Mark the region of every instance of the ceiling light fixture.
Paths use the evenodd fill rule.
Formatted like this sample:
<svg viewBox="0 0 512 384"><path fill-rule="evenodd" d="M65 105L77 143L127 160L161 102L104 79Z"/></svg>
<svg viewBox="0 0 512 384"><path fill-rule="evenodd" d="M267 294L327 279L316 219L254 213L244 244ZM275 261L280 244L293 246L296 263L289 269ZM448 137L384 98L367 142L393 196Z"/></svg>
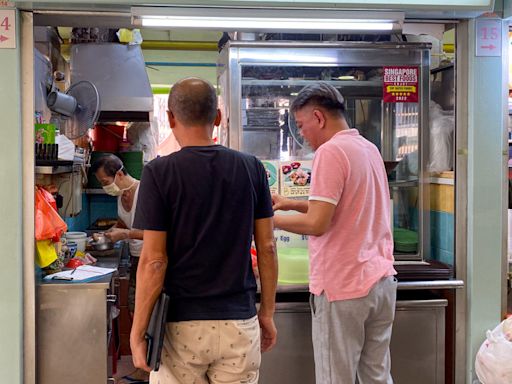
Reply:
<svg viewBox="0 0 512 384"><path fill-rule="evenodd" d="M322 32L363 32L382 31L391 33L401 30L404 17L402 12L372 12L320 10L268 9L260 9L191 7L189 8L168 6L170 7L132 7L132 22L135 26L178 29L203 29L227 31L276 32L297 32L301 33Z"/></svg>

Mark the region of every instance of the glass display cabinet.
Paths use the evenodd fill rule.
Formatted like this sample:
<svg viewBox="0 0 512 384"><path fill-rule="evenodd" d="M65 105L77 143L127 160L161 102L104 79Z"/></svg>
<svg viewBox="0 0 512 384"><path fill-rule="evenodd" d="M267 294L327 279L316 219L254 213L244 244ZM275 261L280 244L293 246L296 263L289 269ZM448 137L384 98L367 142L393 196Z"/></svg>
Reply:
<svg viewBox="0 0 512 384"><path fill-rule="evenodd" d="M299 91L306 85L320 81L328 82L340 90L346 101L348 123L379 148L387 169L391 199L391 214L395 245L394 253L397 261L420 261L428 259L430 254L429 193L429 176L427 170L429 151L429 134L428 130L430 45L421 43L315 42L229 41L221 52L218 65L219 100L223 116L218 132L219 143L255 155L264 162L272 191L295 198L306 198L311 175L312 151L300 136L289 108ZM306 237L276 231L281 267L289 272L290 276L280 276L280 282L289 280L298 284L302 272L292 260L301 249L306 250ZM283 266L281 255L291 258L290 265Z"/></svg>

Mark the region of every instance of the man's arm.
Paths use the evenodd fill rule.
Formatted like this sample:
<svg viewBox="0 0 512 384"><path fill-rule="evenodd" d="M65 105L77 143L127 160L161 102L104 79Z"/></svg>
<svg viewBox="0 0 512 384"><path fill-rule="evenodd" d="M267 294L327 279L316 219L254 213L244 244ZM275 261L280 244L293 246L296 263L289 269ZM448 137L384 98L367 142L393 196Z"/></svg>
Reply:
<svg viewBox="0 0 512 384"><path fill-rule="evenodd" d="M138 265L136 294L135 301L135 312L130 337L130 342L134 366L150 373L151 369L146 363L147 345L145 335L153 308L162 290L164 282L167 265L166 236L166 232L158 231L144 230L144 242Z"/></svg>
<svg viewBox="0 0 512 384"><path fill-rule="evenodd" d="M259 323L262 330L261 335L261 348L262 352L269 351L276 344L277 333L273 319L275 308L275 296L276 292L278 271L275 242L273 232L273 225L272 218L255 219L254 234L254 239L257 252L258 267L260 276L261 293L260 308L258 314Z"/></svg>
<svg viewBox="0 0 512 384"><path fill-rule="evenodd" d="M310 200L307 213L303 213L294 215L274 215L274 225L278 228L294 233L308 235L319 236L324 234L328 229L331 223L336 207L335 205L324 201Z"/></svg>
<svg viewBox="0 0 512 384"><path fill-rule="evenodd" d="M307 213L308 209L308 205L309 205L307 200L301 200L286 198L280 195L276 194L272 194L272 202L273 206L272 207L274 211L281 210L285 211L292 210L303 213Z"/></svg>
<svg viewBox="0 0 512 384"><path fill-rule="evenodd" d="M109 230L117 228L127 228L127 226L122 219L118 218L117 221L117 223L109 229Z"/></svg>
<svg viewBox="0 0 512 384"><path fill-rule="evenodd" d="M141 230L135 229L115 228L105 233L105 236L111 240L112 242L116 242L120 240L133 239L143 240L143 231Z"/></svg>

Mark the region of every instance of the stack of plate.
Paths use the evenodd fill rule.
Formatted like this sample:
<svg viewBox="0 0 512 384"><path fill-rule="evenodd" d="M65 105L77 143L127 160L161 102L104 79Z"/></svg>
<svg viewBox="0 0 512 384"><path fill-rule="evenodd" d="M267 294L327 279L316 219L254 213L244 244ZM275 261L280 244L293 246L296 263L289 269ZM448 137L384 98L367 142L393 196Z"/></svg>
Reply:
<svg viewBox="0 0 512 384"><path fill-rule="evenodd" d="M395 227L393 231L394 245L394 249L398 252L409 253L413 253L417 252L418 244L418 233L414 231L402 228Z"/></svg>

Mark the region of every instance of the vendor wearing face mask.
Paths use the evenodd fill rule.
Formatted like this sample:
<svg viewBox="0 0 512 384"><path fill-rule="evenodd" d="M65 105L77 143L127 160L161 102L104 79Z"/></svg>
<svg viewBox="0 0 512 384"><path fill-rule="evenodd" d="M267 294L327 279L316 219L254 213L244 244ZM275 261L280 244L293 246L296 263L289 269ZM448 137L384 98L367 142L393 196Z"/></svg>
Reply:
<svg viewBox="0 0 512 384"><path fill-rule="evenodd" d="M109 155L99 159L92 165L91 169L107 194L118 197L118 223L104 234L113 242L124 240L128 240L131 259L129 300L129 309L133 315L135 296L135 280L139 257L142 247L143 231L136 229L132 227L136 209L139 185L139 181L131 176L127 173L121 160L116 155Z"/></svg>

